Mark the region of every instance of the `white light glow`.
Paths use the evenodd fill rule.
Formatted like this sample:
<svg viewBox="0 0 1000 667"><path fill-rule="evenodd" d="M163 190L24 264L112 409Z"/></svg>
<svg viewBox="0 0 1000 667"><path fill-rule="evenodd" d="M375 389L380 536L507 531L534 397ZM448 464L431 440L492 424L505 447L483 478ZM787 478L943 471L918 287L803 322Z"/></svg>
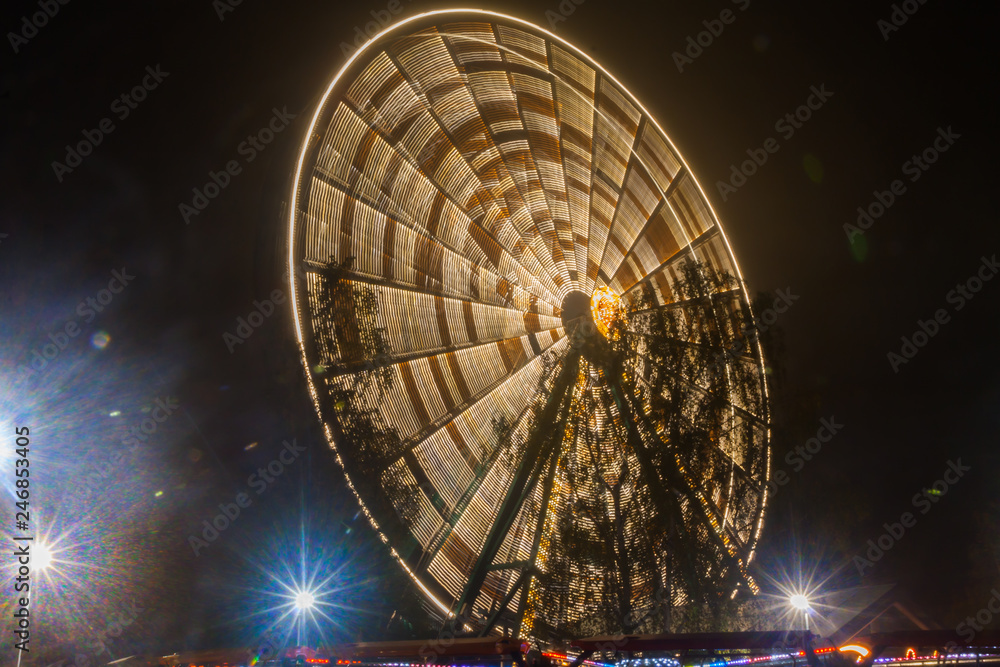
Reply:
<svg viewBox="0 0 1000 667"><path fill-rule="evenodd" d="M313 607L315 602L315 598L313 594L308 591L300 591L295 598L295 605L298 610L303 611L307 610Z"/></svg>
<svg viewBox="0 0 1000 667"><path fill-rule="evenodd" d="M31 560L31 568L36 571L41 571L46 569L51 565L53 560L52 553L48 546L43 543L39 543L32 549Z"/></svg>
<svg viewBox="0 0 1000 667"><path fill-rule="evenodd" d="M804 595L800 594L796 594L791 596L790 601L791 605L797 609L804 611L810 608L809 602L808 598Z"/></svg>

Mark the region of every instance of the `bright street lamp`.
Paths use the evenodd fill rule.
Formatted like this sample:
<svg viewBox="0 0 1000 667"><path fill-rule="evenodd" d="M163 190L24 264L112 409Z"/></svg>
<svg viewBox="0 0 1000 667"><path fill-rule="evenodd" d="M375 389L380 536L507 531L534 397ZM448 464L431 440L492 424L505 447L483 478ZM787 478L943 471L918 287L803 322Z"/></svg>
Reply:
<svg viewBox="0 0 1000 667"><path fill-rule="evenodd" d="M790 596L789 601L792 607L802 612L805 624L805 630L809 631L809 616L810 606L808 598L804 595L799 593Z"/></svg>
<svg viewBox="0 0 1000 667"><path fill-rule="evenodd" d="M53 560L51 550L43 543L40 542L36 544L32 554L31 565L32 569L38 571L44 570L50 566Z"/></svg>
<svg viewBox="0 0 1000 667"><path fill-rule="evenodd" d="M300 611L305 611L310 609L314 606L315 598L313 594L308 591L300 591L295 598L295 607Z"/></svg>

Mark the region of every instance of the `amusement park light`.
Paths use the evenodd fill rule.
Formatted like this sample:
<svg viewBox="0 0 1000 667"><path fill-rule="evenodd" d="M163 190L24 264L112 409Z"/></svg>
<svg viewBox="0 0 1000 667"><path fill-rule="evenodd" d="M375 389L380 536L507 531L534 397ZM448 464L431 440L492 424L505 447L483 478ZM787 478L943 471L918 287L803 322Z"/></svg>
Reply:
<svg viewBox="0 0 1000 667"><path fill-rule="evenodd" d="M35 547L32 557L31 565L34 570L39 571L45 570L47 568L51 565L53 560L52 553L48 546L44 543L39 542Z"/></svg>
<svg viewBox="0 0 1000 667"><path fill-rule="evenodd" d="M312 608L315 603L315 597L310 591L300 591L295 598L295 606L298 611L306 611Z"/></svg>
<svg viewBox="0 0 1000 667"><path fill-rule="evenodd" d="M792 607L801 612L804 620L804 628L807 632L809 629L809 615L811 610L810 605L810 601L806 594L800 593L796 593L790 596L789 601Z"/></svg>

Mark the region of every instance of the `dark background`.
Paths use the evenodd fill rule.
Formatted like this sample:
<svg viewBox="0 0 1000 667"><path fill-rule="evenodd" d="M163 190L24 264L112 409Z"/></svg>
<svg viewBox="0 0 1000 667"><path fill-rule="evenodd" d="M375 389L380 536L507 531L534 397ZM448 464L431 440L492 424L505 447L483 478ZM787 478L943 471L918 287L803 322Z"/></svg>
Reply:
<svg viewBox="0 0 1000 667"><path fill-rule="evenodd" d="M108 626L108 613L139 607L134 623L108 642L110 654L252 643L273 620L277 580L321 562L341 591L326 598L344 606L322 621L327 638L379 637L394 609L407 609L416 624L415 598L346 490L307 396L287 302L230 353L222 337L276 288L286 294L282 208L300 141L319 95L346 60L342 45L388 4L381 1L280 3L246 0L221 16L210 0L196 2L68 3L15 54L7 36L0 48L0 147L0 422L32 428L33 518L57 545L57 568L40 590L33 637L42 655L95 654L87 639ZM752 2L745 11L729 1L648 4L588 0L578 5L550 3L513 2L483 6L533 21L586 51L636 95L673 139L716 208L752 291L787 289L799 297L773 328L774 467L791 475L770 501L755 576L769 594L801 568L831 589L896 581L898 595L948 628L985 606L1000 578L997 430L1000 425L997 338L1000 279L992 280L959 312L945 295L1000 250L995 206L996 6L928 1L886 40L876 22L890 18L892 3ZM188 540L293 438L309 449L196 558ZM156 399L170 396L182 406L139 447L88 488L86 478L107 462ZM907 190L852 247L842 226L899 177ZM244 170L187 225L178 208L233 158ZM952 319L895 374L886 357L941 307ZM771 136L781 148L724 202L715 184ZM240 142L266 125L276 107L299 116L249 165L237 151ZM116 127L61 183L51 167L106 116ZM680 73L672 56L727 7L737 18ZM901 172L903 163L932 143L940 126L961 136L916 183ZM918 520L881 559L860 574L854 560L907 510ZM910 500L960 458L971 470L923 516ZM90 323L76 314L77 303L98 293L122 266L136 278ZM822 84L834 95L787 141L773 127ZM831 417L844 428L796 473L784 457ZM170 74L122 121L109 108L156 64ZM44 368L27 378L18 371L71 320L83 330ZM0 28L18 33L37 3L8 2ZM441 7L411 0L393 19ZM13 526L13 496L4 503L4 532ZM100 330L111 336L103 350L89 341ZM7 586L2 614L8 619L14 594ZM13 483L8 460L3 459L4 486ZM12 655L7 631L0 650Z"/></svg>

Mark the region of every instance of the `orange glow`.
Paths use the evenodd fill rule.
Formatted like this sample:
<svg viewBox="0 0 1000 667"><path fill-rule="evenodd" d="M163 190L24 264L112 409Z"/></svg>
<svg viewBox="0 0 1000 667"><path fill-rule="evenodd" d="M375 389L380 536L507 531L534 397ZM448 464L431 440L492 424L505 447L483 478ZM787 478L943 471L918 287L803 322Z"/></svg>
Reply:
<svg viewBox="0 0 1000 667"><path fill-rule="evenodd" d="M616 321L624 318L624 308L618 295L607 287L598 287L591 298L591 307L594 320L598 329L604 337L615 341L618 337L618 332L612 332L612 328Z"/></svg>
<svg viewBox="0 0 1000 667"><path fill-rule="evenodd" d="M863 646L859 645L846 645L839 648L840 652L850 651L858 653L860 656L865 657L869 655L870 651Z"/></svg>

